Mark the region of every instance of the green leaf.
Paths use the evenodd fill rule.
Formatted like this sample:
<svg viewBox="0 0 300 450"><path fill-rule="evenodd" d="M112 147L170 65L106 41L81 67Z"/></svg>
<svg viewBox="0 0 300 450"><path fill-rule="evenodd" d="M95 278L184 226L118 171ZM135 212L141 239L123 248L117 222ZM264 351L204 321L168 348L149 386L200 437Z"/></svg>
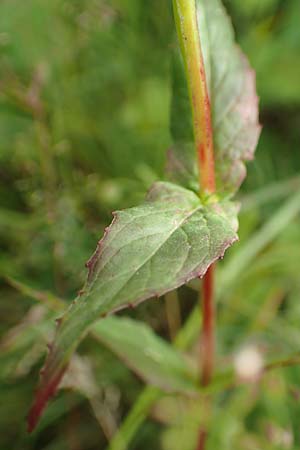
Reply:
<svg viewBox="0 0 300 450"><path fill-rule="evenodd" d="M104 345L112 350L121 360L144 380L149 383L159 387L164 390L179 392L193 392L197 389L194 377L192 371L180 353L169 344L153 332L147 325L128 318L121 318L116 316L112 316L96 323L93 327L93 336L99 339Z"/></svg>
<svg viewBox="0 0 300 450"><path fill-rule="evenodd" d="M161 295L182 285L193 278L203 276L210 265L224 254L225 250L237 239L236 230L237 226L235 205L228 202L217 203L212 198L204 204L193 192L169 183L158 182L153 185L144 204L138 207L114 213L114 220L99 243L95 253L87 264L89 271L87 283L79 296L59 322L59 326L42 374L41 384L29 417L29 428L33 429L48 399L53 395L71 357L76 348L91 326L98 319L127 306L135 305L148 298Z"/></svg>
<svg viewBox="0 0 300 450"><path fill-rule="evenodd" d="M260 133L260 127L258 121L258 98L256 94L255 75L246 58L235 43L232 24L220 0L197 0L197 13L208 88L210 95L215 153L215 160L217 187L217 191L225 195L232 195L237 191L245 176L246 172L244 162L252 159ZM196 154L189 151L189 145L193 140L191 121L191 113L187 114L188 92L184 74L184 68L178 52L174 55L173 70L173 96L171 108L171 130L174 141L174 147L169 155L168 172L173 172L170 177L172 181L184 182L184 186L192 186L199 180L195 170L197 166L195 160Z"/></svg>

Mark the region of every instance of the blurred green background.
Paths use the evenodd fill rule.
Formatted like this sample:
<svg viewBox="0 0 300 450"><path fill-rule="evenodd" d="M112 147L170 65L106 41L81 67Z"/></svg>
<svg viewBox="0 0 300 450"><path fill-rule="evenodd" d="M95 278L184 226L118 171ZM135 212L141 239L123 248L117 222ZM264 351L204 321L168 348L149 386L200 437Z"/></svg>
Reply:
<svg viewBox="0 0 300 450"><path fill-rule="evenodd" d="M172 49L176 44L170 0L5 0L0 3L0 236L1 313L0 406L0 450L93 450L106 448L108 439L134 404L144 384L107 349L88 338L79 349L86 363L83 383L98 387L92 401L72 379L51 404L38 431L29 437L26 432L25 420L45 353L45 345L54 329L53 317L31 297L50 293L71 301L85 280L85 264L111 218L111 211L133 205L142 200L152 182L163 177L167 150L171 143L169 130L170 80L170 61ZM230 251L219 269L218 357L221 368L242 345L255 344L265 356L287 357L300 351L300 196L300 93L300 0L225 0L225 4L232 18L239 42L256 71L263 129L255 161L248 166L248 176L240 195L242 202L240 242ZM260 386L246 386L218 395L208 449L300 449L300 366L268 372ZM165 402L159 402L133 438L129 449L192 450L198 410L183 399L168 397ZM147 323L161 336L170 341L173 331L168 316L170 304L163 301L143 304L134 311L122 313ZM175 327L185 321L198 298L193 289L186 287L179 291L180 316ZM187 354L195 361L195 346L192 339ZM28 292L29 287L39 291Z"/></svg>

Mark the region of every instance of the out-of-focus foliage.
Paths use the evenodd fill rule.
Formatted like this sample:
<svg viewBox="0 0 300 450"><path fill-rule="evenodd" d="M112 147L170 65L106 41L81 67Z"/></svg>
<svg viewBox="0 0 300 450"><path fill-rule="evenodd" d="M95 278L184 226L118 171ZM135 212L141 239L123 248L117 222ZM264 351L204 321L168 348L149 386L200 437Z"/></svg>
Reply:
<svg viewBox="0 0 300 450"><path fill-rule="evenodd" d="M0 450L83 450L105 449L109 439L135 403L144 384L110 351L88 336L81 346L62 390L50 407L36 433L29 437L25 430L25 419L44 356L44 348L55 328L52 309L56 296L72 299L85 278L84 264L91 254L110 219L112 210L133 205L143 197L150 184L163 175L166 149L171 145L169 129L170 80L169 65L175 39L171 2L158 0L26 0L3 0L0 5L0 266L1 283L0 428ZM240 243L234 247L219 269L218 363L220 372L227 368L237 350L248 344L256 345L266 359L285 358L299 351L300 334L300 218L300 155L300 10L298 0L225 0L240 42L256 71L261 107L261 121L264 127L255 162L248 166L248 178L241 191L244 202L241 217ZM299 418L300 369L296 366L269 371L259 386L248 385L217 394L209 449L295 449L300 447ZM190 399L169 396L158 401L149 416L136 431L129 449L192 450L201 414L201 404ZM168 340L186 319L197 299L196 293L188 287L178 291L178 298L141 306L129 314L135 319L145 321L160 335ZM195 340L192 332L187 357L192 365L197 363L197 351L192 344ZM8 279L8 275L24 283L20 286Z"/></svg>

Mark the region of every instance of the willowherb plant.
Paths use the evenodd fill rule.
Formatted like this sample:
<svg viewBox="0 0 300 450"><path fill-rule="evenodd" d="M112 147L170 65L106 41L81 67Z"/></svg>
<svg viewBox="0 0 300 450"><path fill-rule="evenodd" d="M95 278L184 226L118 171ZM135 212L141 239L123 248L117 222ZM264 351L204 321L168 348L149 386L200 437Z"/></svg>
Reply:
<svg viewBox="0 0 300 450"><path fill-rule="evenodd" d="M204 277L202 301L203 307L203 321L202 384L207 385L212 378L214 348L213 265L238 238L237 204L232 200L245 176L245 161L252 159L260 132L258 121L258 103L255 87L255 76L245 57L235 43L231 24L220 0L173 0L176 26L181 51L174 51L172 64L173 80L173 98L171 108L171 130L174 144L168 154L167 175L169 181L159 181L152 186L144 203L136 207L113 213L113 220L100 241L94 254L87 263L88 275L86 283L76 300L58 321L57 331L44 367L35 400L29 415L29 431L34 428L48 400L55 392L72 356L80 342L95 323L111 320L107 316L118 310L164 294L181 286L196 277ZM107 327L106 332L107 345L118 347Z"/></svg>

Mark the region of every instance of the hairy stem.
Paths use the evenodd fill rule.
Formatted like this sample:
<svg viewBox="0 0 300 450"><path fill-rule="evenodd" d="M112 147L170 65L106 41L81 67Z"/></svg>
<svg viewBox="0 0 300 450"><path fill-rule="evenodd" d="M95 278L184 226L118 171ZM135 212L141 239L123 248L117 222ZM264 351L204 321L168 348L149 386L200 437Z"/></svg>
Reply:
<svg viewBox="0 0 300 450"><path fill-rule="evenodd" d="M195 145L198 158L199 172L199 180L200 194L211 194L215 192L215 181L214 158L210 103L206 81L205 70L201 46L200 35L197 20L197 12L195 0L173 0L176 25L186 72L188 86L192 109ZM213 374L214 354L214 303L213 299L214 277L214 268L210 267L204 278L202 293L203 329L202 336L201 369L202 374L201 379L202 385L207 386L210 382ZM207 434L207 429L201 429L199 435L198 450L204 450Z"/></svg>

